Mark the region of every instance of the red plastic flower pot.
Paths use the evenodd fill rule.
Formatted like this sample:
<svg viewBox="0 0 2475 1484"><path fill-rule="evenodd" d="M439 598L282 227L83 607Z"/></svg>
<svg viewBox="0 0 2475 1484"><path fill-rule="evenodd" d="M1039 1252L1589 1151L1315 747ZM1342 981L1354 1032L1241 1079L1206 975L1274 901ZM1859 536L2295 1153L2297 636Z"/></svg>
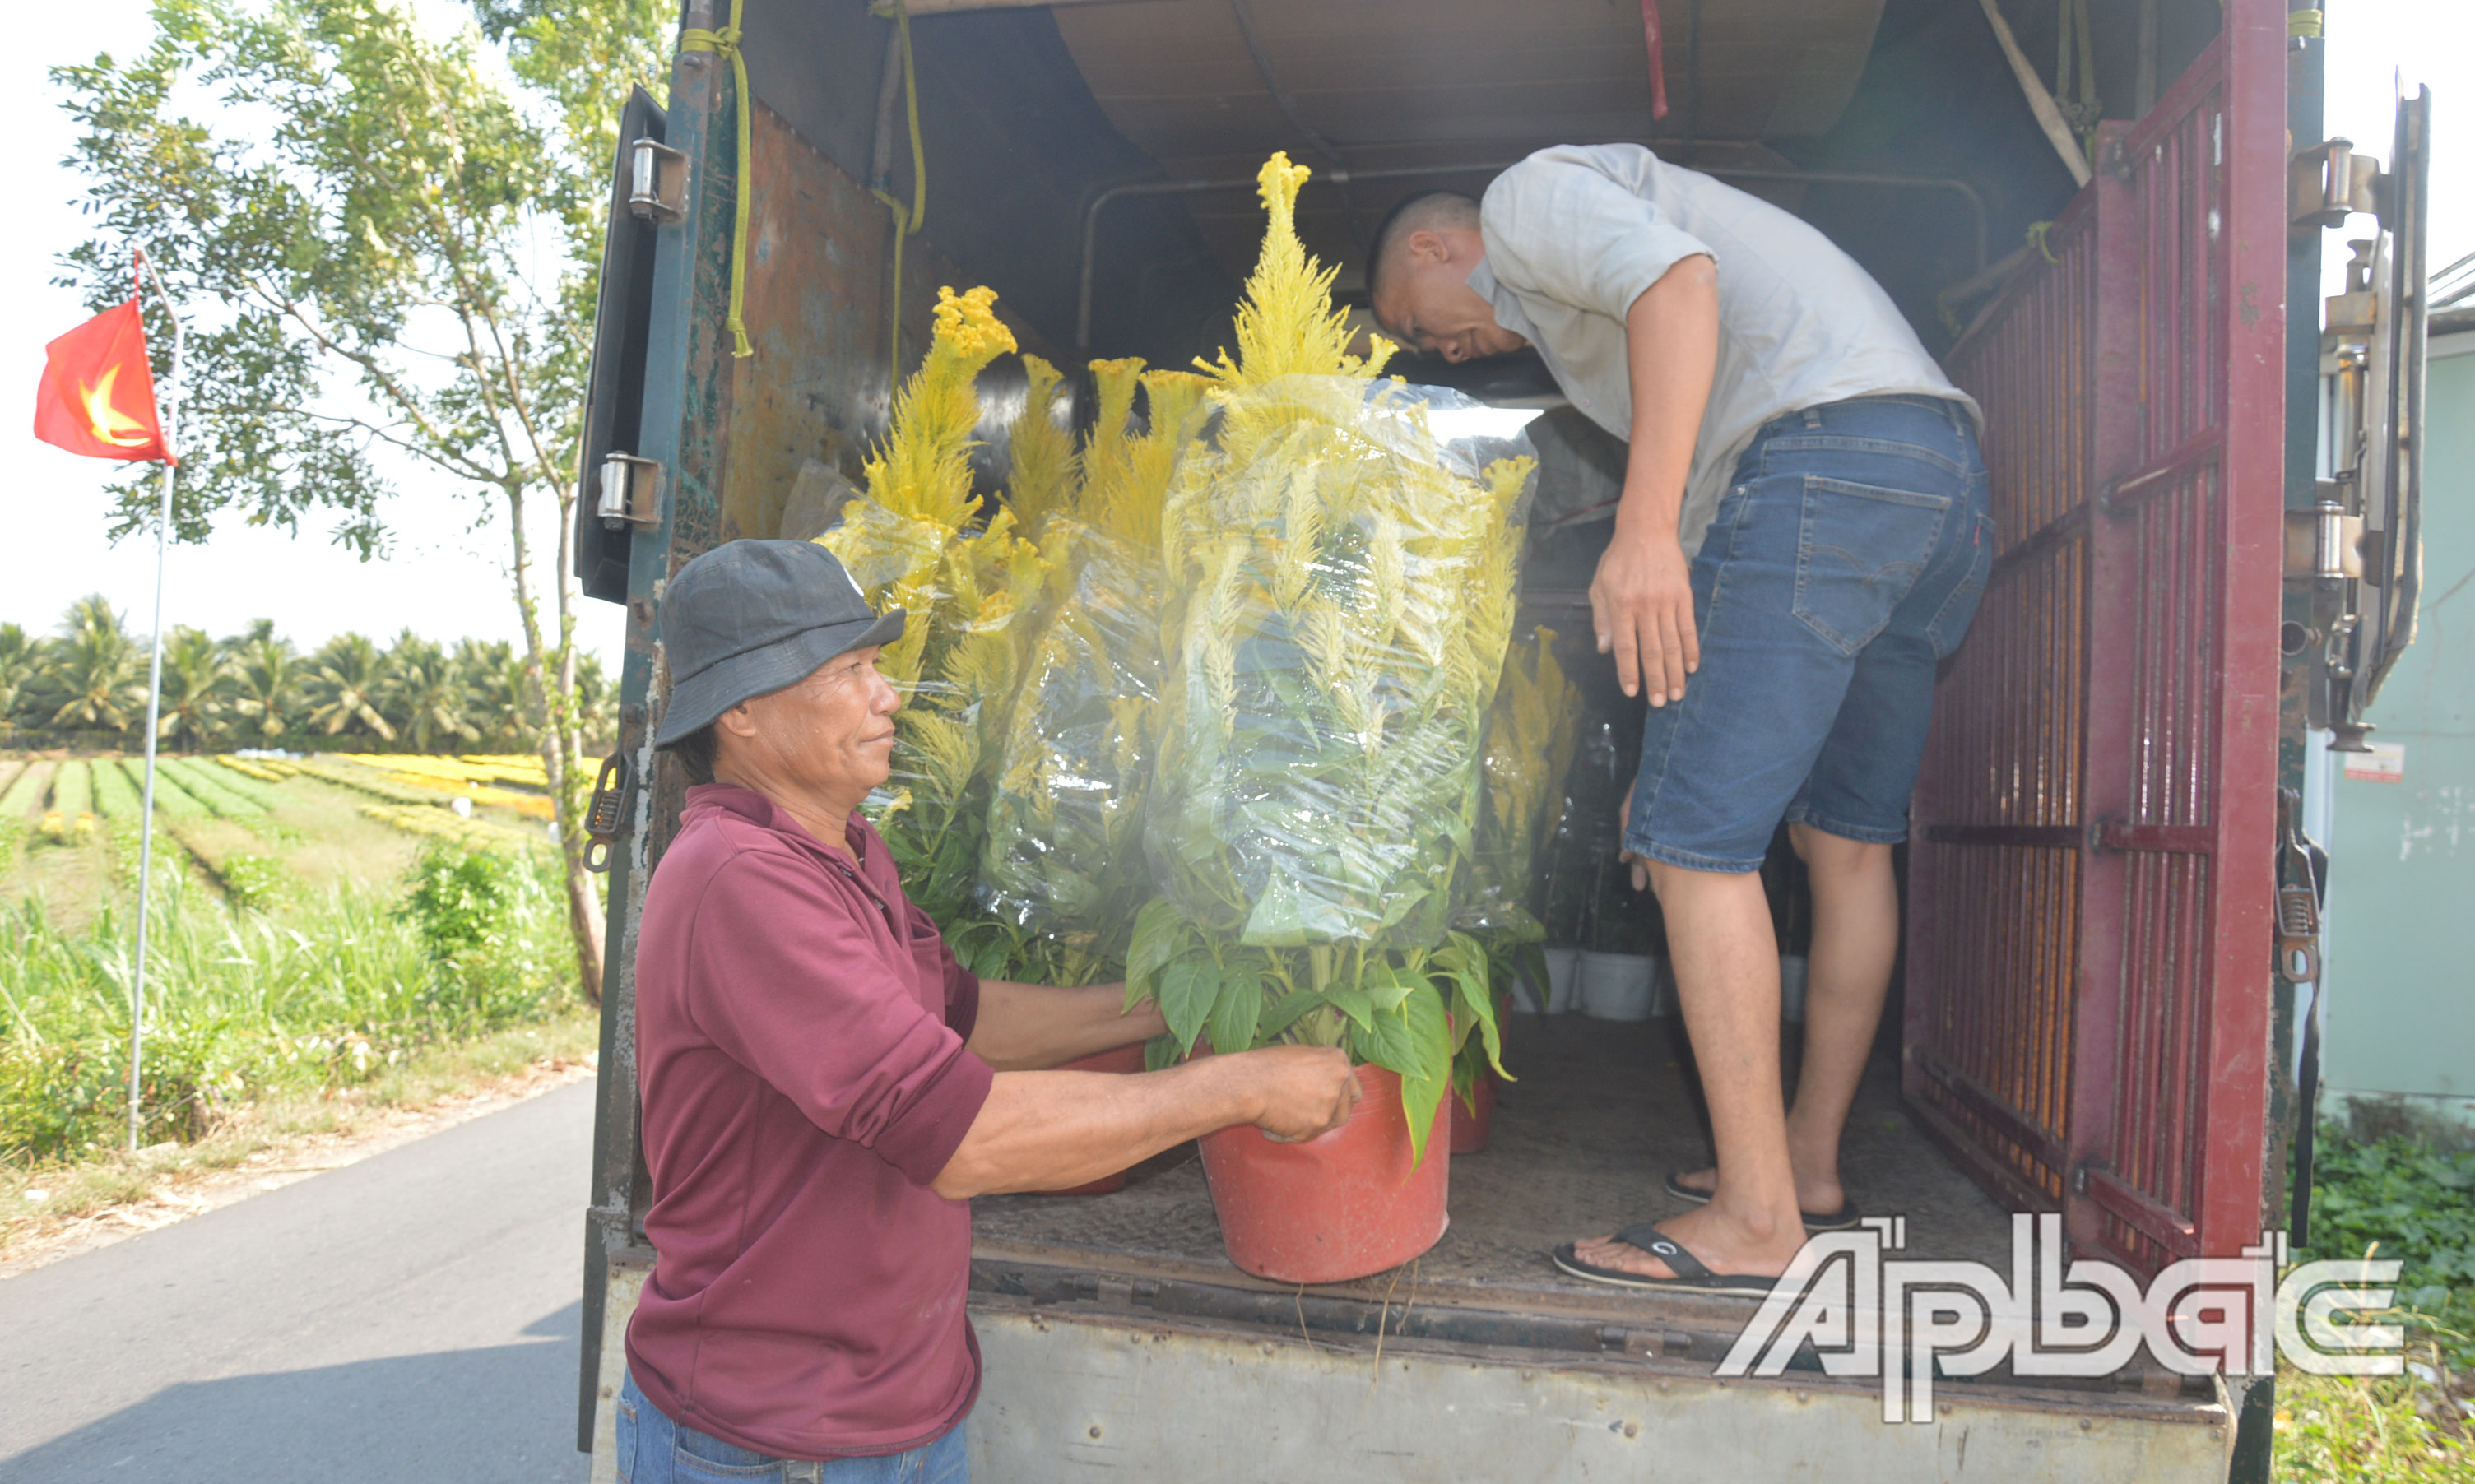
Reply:
<svg viewBox="0 0 2475 1484"><path fill-rule="evenodd" d="M1456 1155L1473 1154L1484 1150L1489 1140L1496 1108L1498 1075L1490 1068L1485 1068L1478 1075L1473 1090L1475 1112L1456 1095L1448 1097L1451 1122L1451 1152Z"/></svg>
<svg viewBox="0 0 2475 1484"><path fill-rule="evenodd" d="M1446 1109L1438 1107L1422 1159L1414 1166L1398 1074L1369 1064L1357 1068L1360 1097L1344 1126L1305 1143L1279 1143L1250 1125L1224 1129L1198 1141L1230 1261L1248 1274L1281 1282L1328 1283L1361 1277L1405 1263L1434 1246L1446 1229L1450 1138Z"/></svg>
<svg viewBox="0 0 2475 1484"><path fill-rule="evenodd" d="M1120 1074L1139 1074L1145 1069L1145 1051L1141 1042L1063 1064L1053 1070ZM1058 1195L1079 1196L1107 1194L1122 1189L1126 1181L1125 1172L1120 1171L1075 1187L1042 1193Z"/></svg>

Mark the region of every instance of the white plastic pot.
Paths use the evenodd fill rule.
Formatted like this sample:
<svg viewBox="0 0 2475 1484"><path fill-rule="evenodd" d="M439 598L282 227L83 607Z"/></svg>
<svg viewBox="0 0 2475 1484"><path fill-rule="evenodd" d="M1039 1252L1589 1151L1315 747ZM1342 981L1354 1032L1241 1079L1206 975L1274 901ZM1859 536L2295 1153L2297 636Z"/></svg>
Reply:
<svg viewBox="0 0 2475 1484"><path fill-rule="evenodd" d="M1579 1000L1579 965L1581 950L1567 948L1549 948L1545 950L1549 978L1549 998L1545 1009L1547 1013L1567 1013L1577 1009Z"/></svg>
<svg viewBox="0 0 2475 1484"><path fill-rule="evenodd" d="M1580 953L1580 996L1581 1012L1597 1018L1624 1021L1641 1021L1651 1017L1656 1007L1657 961L1650 956L1603 953L1585 950Z"/></svg>

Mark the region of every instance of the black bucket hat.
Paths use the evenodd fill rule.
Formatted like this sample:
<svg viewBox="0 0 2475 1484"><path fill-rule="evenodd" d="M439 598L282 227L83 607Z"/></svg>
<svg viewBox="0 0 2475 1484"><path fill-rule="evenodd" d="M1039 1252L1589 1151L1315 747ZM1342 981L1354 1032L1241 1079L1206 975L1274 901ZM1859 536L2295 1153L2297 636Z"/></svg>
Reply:
<svg viewBox="0 0 2475 1484"><path fill-rule="evenodd" d="M654 746L669 748L701 729L735 705L793 686L840 654L898 639L906 626L903 609L876 615L841 561L823 547L806 541L745 540L726 543L689 561L666 586L661 625L671 678L669 700Z"/></svg>

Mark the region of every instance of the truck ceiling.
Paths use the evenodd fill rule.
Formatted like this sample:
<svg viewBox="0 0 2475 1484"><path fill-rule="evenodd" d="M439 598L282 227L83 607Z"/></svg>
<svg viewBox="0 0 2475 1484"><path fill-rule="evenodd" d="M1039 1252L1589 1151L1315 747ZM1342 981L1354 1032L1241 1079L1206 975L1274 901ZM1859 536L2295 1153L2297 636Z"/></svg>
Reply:
<svg viewBox="0 0 2475 1484"><path fill-rule="evenodd" d="M1311 251L1341 267L1344 297L1360 280L1364 232L1404 194L1436 184L1480 192L1497 166L1551 142L1638 140L1686 163L1956 179L1979 197L1996 257L2069 199L2073 182L2036 126L1976 0L1662 0L1667 115L1654 120L1639 7L1611 0L1540 0L1512 9L1472 0L1116 0L1103 4L945 7L924 0L912 22L927 182L924 238L967 276L986 283L1057 349L1074 346L1085 210L1102 191L1141 181L1249 178L1262 158L1281 148L1324 175L1472 162L1469 173L1309 186L1299 224ZM1243 188L1115 201L1097 235L1090 351L1176 364L1219 343L1260 230L1260 211ZM899 100L895 28L858 0L746 0L747 60L754 96L855 179L909 199L913 167ZM1812 220L1868 266L1937 349L1948 342L1934 297L1976 268L1974 213L1955 192L1772 181L1748 184ZM2133 117L2141 0L2090 0L2102 117ZM2162 89L2215 34L2216 0L2159 0L2152 68ZM2055 56L2054 8L2012 1L2004 10L2028 57Z"/></svg>

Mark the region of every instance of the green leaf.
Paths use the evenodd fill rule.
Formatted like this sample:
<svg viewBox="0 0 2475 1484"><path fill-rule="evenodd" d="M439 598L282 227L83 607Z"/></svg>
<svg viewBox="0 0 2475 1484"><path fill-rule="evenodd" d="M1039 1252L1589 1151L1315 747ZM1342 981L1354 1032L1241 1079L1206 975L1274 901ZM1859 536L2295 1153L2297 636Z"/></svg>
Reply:
<svg viewBox="0 0 2475 1484"><path fill-rule="evenodd" d="M1224 972L1209 1021L1213 1046L1219 1052L1238 1052L1253 1049L1257 1042L1258 1028L1263 1009L1262 977L1253 969L1232 969Z"/></svg>
<svg viewBox="0 0 2475 1484"><path fill-rule="evenodd" d="M1384 1067L1407 1078L1417 1073L1421 1062L1415 1036L1407 1014L1399 1010L1373 1015L1369 1023L1354 1031L1349 1039L1353 1059Z"/></svg>
<svg viewBox="0 0 2475 1484"><path fill-rule="evenodd" d="M1276 876L1267 886L1249 916L1240 936L1240 941L1252 946L1276 947L1304 945L1309 938L1300 902L1285 879Z"/></svg>
<svg viewBox="0 0 2475 1484"><path fill-rule="evenodd" d="M1375 1013L1387 1013L1396 1010L1423 984L1423 976L1387 965L1368 971L1360 980Z"/></svg>
<svg viewBox="0 0 2475 1484"><path fill-rule="evenodd" d="M1309 989L1300 989L1289 992L1263 1014L1258 1028L1259 1040L1267 1042L1283 1034L1303 1015L1329 1002L1329 997Z"/></svg>
<svg viewBox="0 0 2475 1484"><path fill-rule="evenodd" d="M1321 1001L1339 1010L1361 1030L1368 1030L1372 1028L1376 1012L1372 999L1365 989L1347 986L1335 986L1322 991Z"/></svg>
<svg viewBox="0 0 2475 1484"><path fill-rule="evenodd" d="M1409 1121L1414 1159L1422 1158L1429 1132L1451 1082L1451 1058L1445 1010L1439 994L1426 993L1412 995L1401 1007L1409 1043L1411 1067L1399 1069L1403 1082L1402 1100Z"/></svg>
<svg viewBox="0 0 2475 1484"><path fill-rule="evenodd" d="M1484 949L1474 940L1456 933L1461 964L1452 976L1454 989L1453 1019L1455 1025L1454 1051L1458 1052L1473 1025L1480 1033L1487 1063L1509 1082L1501 1064L1501 1036Z"/></svg>
<svg viewBox="0 0 2475 1484"><path fill-rule="evenodd" d="M1163 897L1147 901L1136 915L1133 937L1127 952L1126 982L1129 1009L1144 996L1155 992L1151 981L1157 972L1184 948L1192 934L1172 904Z"/></svg>
<svg viewBox="0 0 2475 1484"><path fill-rule="evenodd" d="M1221 983L1220 969L1209 954L1198 951L1180 956L1159 973L1158 999L1164 1015L1182 1051L1190 1053L1213 1008Z"/></svg>

